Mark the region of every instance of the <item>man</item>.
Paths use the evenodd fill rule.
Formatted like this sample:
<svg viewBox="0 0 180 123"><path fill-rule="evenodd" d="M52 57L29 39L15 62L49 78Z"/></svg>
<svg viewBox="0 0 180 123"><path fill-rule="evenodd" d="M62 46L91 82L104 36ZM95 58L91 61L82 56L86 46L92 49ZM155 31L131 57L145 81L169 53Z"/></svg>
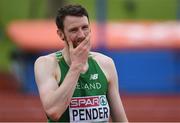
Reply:
<svg viewBox="0 0 180 123"><path fill-rule="evenodd" d="M36 81L39 91L41 100L49 121L70 122L90 122L109 121L109 118L111 115L112 121L121 121L126 122L127 120L121 100L119 95L118 86L118 79L116 70L112 59L106 56L99 53L94 52L90 52L91 45L90 44L90 36L91 32L89 23L89 19L87 11L82 6L78 5L67 5L60 9L56 18L56 24L58 28L57 33L62 40L63 40L65 45L63 50L44 56L38 58L35 63L35 75Z"/></svg>

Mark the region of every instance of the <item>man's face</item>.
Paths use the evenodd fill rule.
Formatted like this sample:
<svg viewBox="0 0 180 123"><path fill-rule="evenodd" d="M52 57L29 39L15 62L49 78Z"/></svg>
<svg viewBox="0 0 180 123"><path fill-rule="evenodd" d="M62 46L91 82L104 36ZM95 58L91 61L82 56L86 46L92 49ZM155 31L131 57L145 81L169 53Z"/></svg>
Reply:
<svg viewBox="0 0 180 123"><path fill-rule="evenodd" d="M64 38L67 43L70 41L72 41L73 45L74 48L78 46L89 34L90 36L90 30L88 18L85 16L80 17L74 16L66 16L64 20Z"/></svg>

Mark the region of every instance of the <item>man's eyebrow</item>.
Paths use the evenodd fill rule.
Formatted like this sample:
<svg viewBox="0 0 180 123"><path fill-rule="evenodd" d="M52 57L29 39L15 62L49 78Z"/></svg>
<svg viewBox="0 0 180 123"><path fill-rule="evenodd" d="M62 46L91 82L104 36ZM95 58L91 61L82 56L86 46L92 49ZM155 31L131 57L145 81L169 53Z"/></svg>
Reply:
<svg viewBox="0 0 180 123"><path fill-rule="evenodd" d="M68 29L70 30L68 31L74 31L78 29L78 27L73 27Z"/></svg>

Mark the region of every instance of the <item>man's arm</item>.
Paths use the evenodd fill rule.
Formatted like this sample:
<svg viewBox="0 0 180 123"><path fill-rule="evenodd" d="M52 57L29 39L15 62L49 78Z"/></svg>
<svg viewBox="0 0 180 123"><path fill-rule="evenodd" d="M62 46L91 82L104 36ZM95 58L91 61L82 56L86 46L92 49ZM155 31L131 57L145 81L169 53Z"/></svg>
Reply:
<svg viewBox="0 0 180 123"><path fill-rule="evenodd" d="M108 94L108 98L109 102L111 115L112 119L112 121L117 122L128 122L124 109L122 103L119 93L118 86L118 79L117 72L113 61L111 58L110 63L110 65L108 70L109 76L110 74L109 79Z"/></svg>
<svg viewBox="0 0 180 123"><path fill-rule="evenodd" d="M52 120L58 120L60 117L64 112L68 106L71 98L75 89L76 85L77 82L79 77L80 71L76 66L72 65L69 70L63 82L60 87L58 87L58 83L55 77L55 73L54 72L56 68L55 66L56 66L54 62L49 58L44 57L40 57L35 63L35 72L36 82L38 87L41 100L46 113Z"/></svg>

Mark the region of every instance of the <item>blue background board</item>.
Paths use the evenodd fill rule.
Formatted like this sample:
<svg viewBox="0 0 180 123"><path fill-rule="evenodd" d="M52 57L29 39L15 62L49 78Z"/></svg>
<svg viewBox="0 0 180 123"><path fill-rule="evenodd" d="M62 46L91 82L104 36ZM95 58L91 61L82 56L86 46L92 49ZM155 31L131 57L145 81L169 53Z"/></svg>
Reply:
<svg viewBox="0 0 180 123"><path fill-rule="evenodd" d="M119 87L121 91L132 93L130 92L137 93L141 92L148 93L165 93L163 92L169 93L180 92L180 83L179 79L177 79L180 75L177 67L179 67L180 65L180 59L178 63L177 59L179 59L177 55L177 51L175 52L172 50L156 50L152 49L154 50L121 50L117 51L103 50L102 49L103 53L109 56L114 60L117 70L119 78Z"/></svg>

